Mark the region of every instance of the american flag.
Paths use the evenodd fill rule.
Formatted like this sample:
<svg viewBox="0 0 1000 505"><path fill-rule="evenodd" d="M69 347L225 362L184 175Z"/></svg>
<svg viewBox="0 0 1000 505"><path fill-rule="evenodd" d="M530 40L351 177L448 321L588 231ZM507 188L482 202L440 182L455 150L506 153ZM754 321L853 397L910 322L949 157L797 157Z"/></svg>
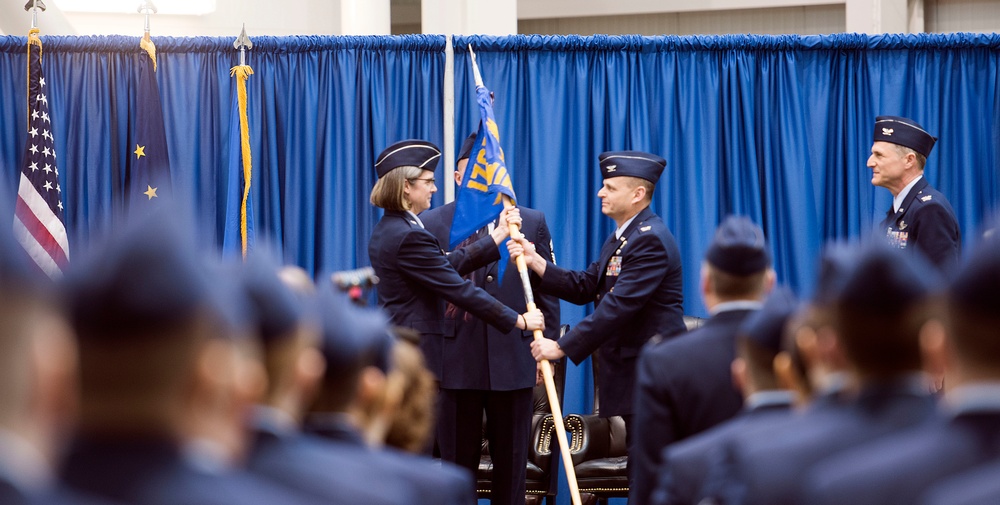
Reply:
<svg viewBox="0 0 1000 505"><path fill-rule="evenodd" d="M48 90L41 66L42 43L35 28L29 35L28 48L28 135L26 143L26 153L21 171L13 227L16 238L41 270L51 277L59 276L68 262L69 252L55 147L47 96Z"/></svg>

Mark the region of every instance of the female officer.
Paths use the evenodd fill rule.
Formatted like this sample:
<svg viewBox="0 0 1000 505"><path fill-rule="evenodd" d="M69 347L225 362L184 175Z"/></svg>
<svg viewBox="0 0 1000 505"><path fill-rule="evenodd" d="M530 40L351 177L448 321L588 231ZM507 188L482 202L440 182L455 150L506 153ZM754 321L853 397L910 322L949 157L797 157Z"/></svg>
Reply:
<svg viewBox="0 0 1000 505"><path fill-rule="evenodd" d="M389 313L395 325L413 328L421 333L420 346L426 358L428 367L439 379L442 374L442 339L454 337L454 324L444 317L444 300L448 301L506 333L515 328L531 330L544 329L544 320L540 309L518 314L461 276L501 257L497 245L506 238L506 214L501 216L500 226L496 226L490 240L484 238L446 255L433 235L424 229L417 215L430 207L431 198L436 189L433 176L440 154L439 148L428 142L417 140L405 140L389 146L377 158L375 166L379 179L371 192L370 203L385 210L384 216L375 227L369 243L369 255L372 266L379 279L377 290L379 304ZM516 223L520 215L511 211L510 220Z"/></svg>

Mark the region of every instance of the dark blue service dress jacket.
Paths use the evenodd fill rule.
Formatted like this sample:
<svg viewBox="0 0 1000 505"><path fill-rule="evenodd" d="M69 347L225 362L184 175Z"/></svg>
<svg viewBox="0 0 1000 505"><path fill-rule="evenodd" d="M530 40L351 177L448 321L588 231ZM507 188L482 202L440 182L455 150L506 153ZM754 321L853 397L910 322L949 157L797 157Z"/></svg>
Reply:
<svg viewBox="0 0 1000 505"><path fill-rule="evenodd" d="M1000 502L1000 460L992 463L978 466L971 470L943 480L939 483L935 483L924 495L919 504L924 505L995 505Z"/></svg>
<svg viewBox="0 0 1000 505"><path fill-rule="evenodd" d="M443 360L447 365L440 376L442 388L505 391L530 388L535 386L536 364L530 353L530 344L533 339L533 332L514 329L504 332L486 323L455 304L447 303L444 316L455 324L454 338L445 337L443 341ZM474 283L495 298L518 313L524 313L527 309L521 280L514 262L509 261L501 283L499 277L499 261L493 261L469 274ZM534 244L542 257L551 258L551 238L543 212L519 206L522 219L521 233ZM448 246L456 203L452 202L424 212L419 216L428 231L434 235L440 244ZM560 318L559 299L539 292L540 279L532 271L530 278L537 306L544 314L546 323L545 338L558 339Z"/></svg>
<svg viewBox="0 0 1000 505"><path fill-rule="evenodd" d="M630 501L643 504L647 501L656 483L656 472L663 449L670 444L706 430L737 415L743 404L742 394L734 387L730 371L735 354L735 339L739 327L752 310L743 309L719 312L707 320L704 325L676 338L650 344L643 352L639 362L630 459Z"/></svg>
<svg viewBox="0 0 1000 505"><path fill-rule="evenodd" d="M247 462L247 468L251 473L319 498L328 504L356 504L389 505L410 503L415 493L414 486L404 480L387 478L380 470L379 460L365 447L353 444L333 442L314 435L303 433L294 426L277 418L269 409L258 409L253 419L253 443ZM377 485L372 485L373 476L379 476Z"/></svg>
<svg viewBox="0 0 1000 505"><path fill-rule="evenodd" d="M941 412L932 422L911 430L844 452L816 467L809 477L807 499L810 504L838 504L867 505L914 504L931 485L947 477L1000 458L1000 385L976 390L958 388L948 393L954 399L943 402Z"/></svg>
<svg viewBox="0 0 1000 505"><path fill-rule="evenodd" d="M446 256L437 240L407 212L386 211L383 217L375 227L369 243L369 255L372 267L379 278L377 289L378 302L389 314L393 324L413 328L421 333L420 346L427 362L428 369L440 379L443 375L443 339L455 337L454 322L444 317L446 301L464 309L505 333L516 327L518 314L460 275L500 258L500 253L492 239L488 237Z"/></svg>
<svg viewBox="0 0 1000 505"><path fill-rule="evenodd" d="M274 484L242 471L210 472L200 467L184 455L176 443L166 439L151 438L135 439L112 438L106 439L99 436L89 436L75 441L63 466L62 477L68 486L84 493L131 505L230 505L235 503L251 505L295 504L318 505L323 501Z"/></svg>
<svg viewBox="0 0 1000 505"><path fill-rule="evenodd" d="M389 448L378 450L367 449L358 432L344 420L342 416L324 414L310 417L305 427L308 431L326 439L368 450L371 456L378 459L379 473L370 475L365 479L366 483L380 485L384 480L401 479L413 486L414 493L406 503L414 505L467 505L477 502L474 477L466 470L446 462L435 461L420 455L405 453Z"/></svg>
<svg viewBox="0 0 1000 505"><path fill-rule="evenodd" d="M930 420L934 413L935 400L922 385L910 378L866 385L856 399L846 404L828 402L803 414L761 429L748 431L745 436L727 442L722 462L712 465L723 474L710 476L705 492L718 503L735 504L776 505L811 503L804 498L805 484L810 472L822 461L840 452L913 427Z"/></svg>
<svg viewBox="0 0 1000 505"><path fill-rule="evenodd" d="M961 234L953 208L943 194L931 186L923 176L911 189L896 212L888 211L886 219L881 222L879 231L891 246L905 250L916 250L920 252L942 272L950 272L959 262L961 251Z"/></svg>
<svg viewBox="0 0 1000 505"><path fill-rule="evenodd" d="M595 303L594 312L581 321L559 340L560 347L573 362L578 364L596 351L599 368L597 383L599 390L600 416L632 415L637 360L643 346L653 335L672 337L686 330L683 320L683 284L680 255L674 238L661 219L647 207L638 214L619 239L612 234L602 248L600 258L583 271L570 271L549 262L540 287L545 291L575 304Z"/></svg>
<svg viewBox="0 0 1000 505"><path fill-rule="evenodd" d="M768 426L791 415L792 393L785 391L770 391L759 395L757 399L767 397L767 401L754 403L746 408L736 417L701 433L668 446L663 451L660 465L656 471L657 485L647 502L658 505L695 505L700 502L706 477L713 462L719 460L719 453L727 441L741 436L748 431L760 426ZM645 499L635 503L646 503Z"/></svg>

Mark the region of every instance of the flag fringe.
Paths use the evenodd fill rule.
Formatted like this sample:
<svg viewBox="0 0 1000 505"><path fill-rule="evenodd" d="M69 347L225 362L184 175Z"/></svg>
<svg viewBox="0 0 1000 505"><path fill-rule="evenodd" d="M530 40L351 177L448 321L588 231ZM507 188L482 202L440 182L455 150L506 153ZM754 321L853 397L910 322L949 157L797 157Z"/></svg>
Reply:
<svg viewBox="0 0 1000 505"><path fill-rule="evenodd" d="M156 53L156 49L154 44L148 34L147 32L140 40L140 48L144 50L152 60L154 72L156 71L157 67Z"/></svg>
<svg viewBox="0 0 1000 505"><path fill-rule="evenodd" d="M252 163L249 139L249 129L247 111L247 93L246 82L249 76L253 74L252 68L247 65L239 65L231 68L231 76L237 77L237 93L239 112L242 160L244 181L240 215L240 230L243 256L245 260L248 250L248 235L247 208L250 192L252 173Z"/></svg>

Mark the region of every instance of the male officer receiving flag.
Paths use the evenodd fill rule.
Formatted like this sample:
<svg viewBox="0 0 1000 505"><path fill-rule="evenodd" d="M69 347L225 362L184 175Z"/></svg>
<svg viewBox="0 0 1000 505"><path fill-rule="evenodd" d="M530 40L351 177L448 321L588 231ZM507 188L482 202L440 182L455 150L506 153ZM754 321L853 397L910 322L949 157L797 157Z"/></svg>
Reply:
<svg viewBox="0 0 1000 505"><path fill-rule="evenodd" d="M627 428L631 424L633 395L637 359L644 344L656 334L669 338L683 331L681 260L674 238L663 222L649 207L655 185L666 163L662 157L638 151L603 152L599 157L603 186L598 195L602 202L602 212L616 222L617 230L603 245L599 259L582 271L571 271L557 266L544 258L526 240L512 241L509 247L512 257L524 252L528 265L541 279L541 290L577 304L595 303L595 311L557 341L547 340L532 343L532 353L536 360L557 360L565 355L578 364L596 350L599 368L596 380L599 393L599 414L604 417L623 416Z"/></svg>
<svg viewBox="0 0 1000 505"><path fill-rule="evenodd" d="M893 247L905 250L917 249L941 271L948 272L957 264L960 254L961 233L952 207L944 195L931 186L923 176L926 159L937 140L911 119L893 116L878 116L875 123L871 153L866 165L873 170L871 183L888 189L893 194L893 207L888 211L877 232L885 235L887 242Z"/></svg>

